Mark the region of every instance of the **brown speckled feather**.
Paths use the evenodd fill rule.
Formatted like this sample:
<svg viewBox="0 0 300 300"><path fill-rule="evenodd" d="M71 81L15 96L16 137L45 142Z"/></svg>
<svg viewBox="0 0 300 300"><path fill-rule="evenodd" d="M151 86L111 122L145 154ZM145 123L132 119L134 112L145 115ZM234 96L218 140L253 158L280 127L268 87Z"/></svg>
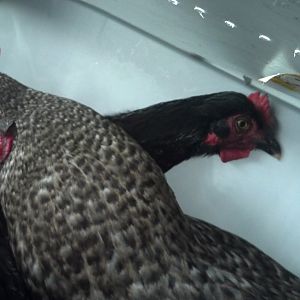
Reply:
<svg viewBox="0 0 300 300"><path fill-rule="evenodd" d="M0 112L4 118L13 118L16 124L17 134L12 152L0 172L0 191L1 203L7 222L12 247L18 265L24 274L28 287L43 299L208 299L300 299L299 280L261 252L246 242L210 225L183 215L172 192L159 168L149 156L121 129L89 108L73 101L28 89L5 75L0 75Z"/></svg>

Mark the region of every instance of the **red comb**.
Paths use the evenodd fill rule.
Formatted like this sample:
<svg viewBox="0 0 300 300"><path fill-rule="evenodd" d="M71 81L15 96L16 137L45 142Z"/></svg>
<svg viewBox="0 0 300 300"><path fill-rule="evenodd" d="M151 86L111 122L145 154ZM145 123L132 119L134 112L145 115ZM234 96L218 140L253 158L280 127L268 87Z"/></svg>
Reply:
<svg viewBox="0 0 300 300"><path fill-rule="evenodd" d="M263 118L266 123L270 123L272 118L271 117L270 105L269 100L267 95L262 95L258 90L257 92L251 93L248 97L248 98L254 105L258 111L262 114Z"/></svg>

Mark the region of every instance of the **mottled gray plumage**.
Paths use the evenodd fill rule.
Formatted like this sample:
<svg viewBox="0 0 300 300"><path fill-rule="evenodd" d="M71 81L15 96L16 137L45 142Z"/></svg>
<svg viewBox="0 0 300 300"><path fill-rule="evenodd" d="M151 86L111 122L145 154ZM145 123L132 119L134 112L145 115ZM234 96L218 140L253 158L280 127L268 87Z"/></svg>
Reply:
<svg viewBox="0 0 300 300"><path fill-rule="evenodd" d="M27 286L43 299L196 299L300 299L300 280L244 240L201 221L185 216L180 209L160 169L148 155L121 129L89 108L70 100L29 89L5 75L0 74L0 113L3 118L15 121L17 132L13 149L0 172L0 193L1 203L7 222L10 241L18 265L24 274Z"/></svg>

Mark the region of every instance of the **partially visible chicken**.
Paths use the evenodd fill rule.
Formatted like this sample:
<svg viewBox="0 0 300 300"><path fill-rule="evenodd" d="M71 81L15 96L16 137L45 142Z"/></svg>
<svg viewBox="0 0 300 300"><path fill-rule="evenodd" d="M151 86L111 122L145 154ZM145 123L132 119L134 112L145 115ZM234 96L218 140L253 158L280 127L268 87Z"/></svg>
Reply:
<svg viewBox="0 0 300 300"><path fill-rule="evenodd" d="M242 94L234 92L223 92L160 103L143 109L108 117L114 122L120 126L140 143L139 144L152 156L164 172L183 161L195 156L219 154L223 162L248 157L252 150L258 148L278 158L281 154L280 146L274 137L275 125L275 120L271 110L267 96L262 95L258 92L251 94L248 98Z"/></svg>
<svg viewBox="0 0 300 300"><path fill-rule="evenodd" d="M219 93L166 102L130 112L109 116L111 120L123 128L129 135L133 136L154 159L164 172L166 172L184 160L201 155L210 155L216 153L220 153L221 147L225 148L229 136L236 135L234 142L229 144L233 153L241 147L248 146L249 152L255 148L263 150L277 158L281 157L281 148L275 137L277 122L269 104L268 97L257 92L249 95L247 104L241 109L241 103L247 103L244 95L232 92ZM274 282L281 286L283 281L290 282L293 288L283 285L281 294L276 290L268 290L264 296L261 294L259 299L298 299L300 291L299 279L281 266L274 260L244 239L201 220L186 215L193 231L202 245L203 255L216 265L229 272L234 270L251 280L261 282L272 274ZM245 117L252 124L260 124L260 126L255 126L255 130L250 132L250 140L248 129L241 134L231 125L234 118L228 115L226 109L221 108L232 107L233 115ZM216 139L220 141L223 137L220 147L208 147L208 141ZM251 107L252 102L257 113L251 114L252 106L247 114L242 112L247 107ZM205 124L210 114L217 116L209 125ZM219 101L219 110L214 110L215 101ZM203 104L211 105L210 113ZM193 145L193 151L188 151L190 143ZM231 159L243 158L232 155ZM201 114L201 107L205 108ZM250 299L257 299L254 295ZM236 105L237 110L233 111ZM226 133L222 138L222 133ZM199 108L196 112L195 107ZM237 105L238 101L242 102Z"/></svg>
<svg viewBox="0 0 300 300"><path fill-rule="evenodd" d="M300 299L299 279L245 241L208 224L183 215L173 194L156 164L135 142L120 129L90 109L75 102L28 89L5 75L0 75L0 108L4 118L16 120L3 135L4 144L8 146L9 136L13 132L14 141L12 150L6 159L0 172L0 199L8 225L9 237L18 265L22 270L28 288L44 299L286 299Z"/></svg>

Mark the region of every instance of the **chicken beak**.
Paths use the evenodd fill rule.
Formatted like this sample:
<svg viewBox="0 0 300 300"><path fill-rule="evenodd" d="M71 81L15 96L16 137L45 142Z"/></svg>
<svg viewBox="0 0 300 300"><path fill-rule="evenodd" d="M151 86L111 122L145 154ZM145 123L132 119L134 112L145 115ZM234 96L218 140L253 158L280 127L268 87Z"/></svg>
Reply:
<svg viewBox="0 0 300 300"><path fill-rule="evenodd" d="M282 153L281 147L279 143L274 137L270 136L266 136L265 138L261 140L256 143L256 148L264 151L269 154L275 158L279 160L281 159Z"/></svg>

